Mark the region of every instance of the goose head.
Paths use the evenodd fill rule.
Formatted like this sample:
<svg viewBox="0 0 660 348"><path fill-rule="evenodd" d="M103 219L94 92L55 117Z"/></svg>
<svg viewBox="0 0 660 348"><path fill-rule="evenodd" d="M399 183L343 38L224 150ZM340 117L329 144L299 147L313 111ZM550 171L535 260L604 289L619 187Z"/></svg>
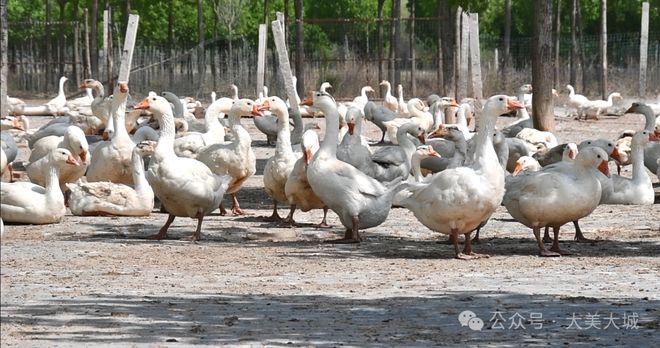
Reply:
<svg viewBox="0 0 660 348"><path fill-rule="evenodd" d="M312 159L314 154L319 148L319 143L318 134L314 131L310 129L304 132L302 138L301 144L303 151L303 156L306 164L309 164Z"/></svg>
<svg viewBox="0 0 660 348"><path fill-rule="evenodd" d="M425 144L425 137L426 133L423 127L418 124L414 122L409 122L399 127L397 131L397 137L398 137L400 133L404 132L412 136L417 138L422 144Z"/></svg>
<svg viewBox="0 0 660 348"><path fill-rule="evenodd" d="M601 172L608 177L610 176L609 172L608 161L608 156L606 152L602 149L594 146L595 147L588 147L579 152L574 162L578 165L585 167L597 168Z"/></svg>
<svg viewBox="0 0 660 348"><path fill-rule="evenodd" d="M505 95L496 95L489 98L486 102L484 106L484 114L497 116L511 112L518 109L523 109L524 105L519 101L514 98L509 97Z"/></svg>
<svg viewBox="0 0 660 348"><path fill-rule="evenodd" d="M263 111L267 109L264 105L260 105L256 102L250 99L245 98L239 99L232 102L232 106L230 112L230 116L240 119L241 116L245 116L249 115L256 116L264 116Z"/></svg>
<svg viewBox="0 0 660 348"><path fill-rule="evenodd" d="M527 94L532 93L533 89L531 84L524 84L519 87L519 92L521 93L525 93Z"/></svg>
<svg viewBox="0 0 660 348"><path fill-rule="evenodd" d="M358 122L361 120L361 111L357 108L353 107L349 107L346 113L345 120L346 118L346 122L348 129L348 134L353 135L356 124Z"/></svg>
<svg viewBox="0 0 660 348"><path fill-rule="evenodd" d="M267 98L260 104L262 105L256 104L255 105L259 112L260 111L265 110L269 110L278 117L278 118L288 114L288 108L285 102L280 98L276 96L272 96ZM256 114L252 113L253 116L263 116L262 111Z"/></svg>
<svg viewBox="0 0 660 348"><path fill-rule="evenodd" d="M578 148L582 148L590 146L594 146L599 147L605 151L609 156L612 159L619 162L623 161L622 154L618 150L615 143L606 139L597 139L593 140L586 140L582 142L578 145Z"/></svg>
<svg viewBox="0 0 660 348"><path fill-rule="evenodd" d="M573 143L568 143L564 149L562 156L563 161L564 160L575 160L576 157L579 152L577 144Z"/></svg>
<svg viewBox="0 0 660 348"><path fill-rule="evenodd" d="M540 165L537 160L530 156L520 156L516 162L512 175L515 176L525 171L537 171L540 169Z"/></svg>
<svg viewBox="0 0 660 348"><path fill-rule="evenodd" d="M75 159L69 150L62 148L56 148L51 151L49 155L49 159L53 165L60 167L67 166L65 165L80 166L79 162Z"/></svg>
<svg viewBox="0 0 660 348"><path fill-rule="evenodd" d="M320 87L319 90L323 92L327 92L326 91L328 88L332 88L332 85L328 82L323 82Z"/></svg>
<svg viewBox="0 0 660 348"><path fill-rule="evenodd" d="M328 92L317 91L313 93L312 98L305 98L302 103L302 105L314 106L321 109L331 107L336 107L336 103L334 98ZM362 88L367 88L367 87L371 88L370 86L366 86Z"/></svg>
<svg viewBox="0 0 660 348"><path fill-rule="evenodd" d="M80 128L76 126L68 126L65 132L64 138L68 140L68 148L75 152L75 154L79 156L82 163L87 163L87 157L89 150L89 145L86 139L84 131Z"/></svg>
<svg viewBox="0 0 660 348"><path fill-rule="evenodd" d="M155 152L155 150L157 143L158 142L150 140L146 140L139 143L135 146L134 150L139 156L143 157L151 155Z"/></svg>
<svg viewBox="0 0 660 348"><path fill-rule="evenodd" d="M421 145L416 148L416 149L415 153L413 155L421 159L431 157L442 157L439 153L435 151L431 145Z"/></svg>
<svg viewBox="0 0 660 348"><path fill-rule="evenodd" d="M660 133L656 131L641 130L641 131L636 132L632 139L632 143L637 145L639 146L643 146L647 144L648 142L653 141L660 141Z"/></svg>
<svg viewBox="0 0 660 348"><path fill-rule="evenodd" d="M388 87L386 88L391 88L391 86L390 82L386 80L382 80L379 84L379 85L384 86Z"/></svg>
<svg viewBox="0 0 660 348"><path fill-rule="evenodd" d="M148 110L154 113L155 118L161 118L163 114L167 114L172 115L172 108L169 101L163 97L154 94L147 97L140 102L134 106L134 109Z"/></svg>

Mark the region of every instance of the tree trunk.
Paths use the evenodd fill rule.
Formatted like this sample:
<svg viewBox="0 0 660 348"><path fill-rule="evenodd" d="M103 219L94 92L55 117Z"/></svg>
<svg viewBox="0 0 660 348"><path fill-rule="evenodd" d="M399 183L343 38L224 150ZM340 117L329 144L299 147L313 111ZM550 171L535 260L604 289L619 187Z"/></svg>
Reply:
<svg viewBox="0 0 660 348"><path fill-rule="evenodd" d="M410 66L411 76L410 74L411 82L411 95L417 95L416 86L416 61L415 38L415 0L409 0L410 8L410 31L409 35L410 45Z"/></svg>
<svg viewBox="0 0 660 348"><path fill-rule="evenodd" d="M168 21L168 44L170 53L169 54L170 58L174 57L174 6L175 0L169 0ZM174 71L176 67L174 60L170 60L168 63L169 81L169 85L172 85L174 81Z"/></svg>
<svg viewBox="0 0 660 348"><path fill-rule="evenodd" d="M586 94L588 77L587 76L588 71L586 65L585 51L582 46L583 42L582 19L581 10L581 0L578 0L577 13L577 28L579 51L579 62L582 72L582 94Z"/></svg>
<svg viewBox="0 0 660 348"><path fill-rule="evenodd" d="M534 128L544 131L554 131L554 120L552 90L552 80L554 60L552 53L552 14L553 10L552 1L540 0L534 0L534 16L532 66L532 84L534 88L533 108L532 113Z"/></svg>
<svg viewBox="0 0 660 348"><path fill-rule="evenodd" d="M52 16L52 0L46 0L46 9L45 18L46 22L45 27L45 41L43 46L45 49L43 56L45 57L46 63L45 69L46 73L46 79L44 82L44 84L49 91L53 84L52 80L53 80L51 69L52 65L52 60L53 58L52 53L54 50L54 46L52 43L52 32L51 28Z"/></svg>
<svg viewBox="0 0 660 348"><path fill-rule="evenodd" d="M572 0L571 23L571 45L570 76L569 80L571 85L575 88L577 88L577 73L578 57L577 28L577 14L578 0Z"/></svg>
<svg viewBox="0 0 660 348"><path fill-rule="evenodd" d="M390 81L391 85L396 86L397 82L397 62L398 44L398 40L400 24L400 18L401 13L400 8L400 0L392 0L392 16L390 32L391 33L390 40L389 70L389 75L388 80Z"/></svg>
<svg viewBox="0 0 660 348"><path fill-rule="evenodd" d="M1 0L0 3L0 116L4 117L8 115L7 77L8 73L7 51L8 45L8 41L7 4L6 0Z"/></svg>
<svg viewBox="0 0 660 348"><path fill-rule="evenodd" d="M60 12L59 21L60 23L58 24L60 28L57 43L58 44L57 51L57 57L59 72L59 77L65 75L64 65L65 59L65 42L64 30L65 12L64 12L67 0L59 0L59 8Z"/></svg>
<svg viewBox="0 0 660 348"><path fill-rule="evenodd" d="M199 79L198 94L202 92L204 82L205 78L205 52L204 45L205 41L204 36L203 0L197 0L197 9L198 43L198 67Z"/></svg>
<svg viewBox="0 0 660 348"><path fill-rule="evenodd" d="M74 38L74 54L73 71L73 75L75 79L75 83L77 84L81 81L81 76L79 67L80 63L80 22L78 14L78 8L79 0L72 0L72 17L76 22L75 24L71 23L71 27L73 28Z"/></svg>
<svg viewBox="0 0 660 348"><path fill-rule="evenodd" d="M295 68L297 79L297 84L296 88L299 94L300 95L304 95L305 90L304 65L304 53L303 46L304 42L303 21L303 0L295 0L294 4L295 8L296 26L296 53Z"/></svg>
<svg viewBox="0 0 660 348"><path fill-rule="evenodd" d="M505 22L503 44L502 64L501 75L501 81L502 83L501 90L504 91L508 90L508 79L510 63L510 39L511 35L512 19L512 7L511 0L505 0Z"/></svg>
<svg viewBox="0 0 660 348"><path fill-rule="evenodd" d="M560 28L561 20L561 6L562 0L557 0L557 4L555 20L555 48L554 46L555 54L555 62L556 62L554 71L553 80L553 85L558 89L559 79L559 74L560 66L559 62L560 50L560 44L561 26Z"/></svg>
<svg viewBox="0 0 660 348"><path fill-rule="evenodd" d="M600 90L602 99L607 99L608 95L608 78L607 47L607 0L600 0L600 25L601 23L600 32L600 64L601 62L600 71Z"/></svg>
<svg viewBox="0 0 660 348"><path fill-rule="evenodd" d="M383 13L385 0L378 0L378 17L377 30L378 40L377 44L378 50L378 82L383 81L383 50L384 44L383 21Z"/></svg>
<svg viewBox="0 0 660 348"><path fill-rule="evenodd" d="M91 65L93 78L100 80L99 69L99 59L98 38L97 40L98 32L98 0L91 0L90 21L90 31L89 35L90 45L90 51Z"/></svg>
<svg viewBox="0 0 660 348"><path fill-rule="evenodd" d="M441 94L441 95L445 95L444 77L443 70L444 63L443 56L443 50L442 43L443 45L442 34L442 21L437 22L437 63L436 72L437 78L437 92ZM439 19L444 12L444 0L437 0L437 10L436 14Z"/></svg>

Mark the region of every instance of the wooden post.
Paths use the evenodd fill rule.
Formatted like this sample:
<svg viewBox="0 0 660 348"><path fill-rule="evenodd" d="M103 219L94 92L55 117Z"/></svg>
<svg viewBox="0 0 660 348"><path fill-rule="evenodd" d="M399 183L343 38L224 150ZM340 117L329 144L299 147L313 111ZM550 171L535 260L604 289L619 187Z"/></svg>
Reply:
<svg viewBox="0 0 660 348"><path fill-rule="evenodd" d="M73 26L74 34L74 61L73 66L74 78L77 85L81 79L80 69L79 64L80 66L80 53L79 51L80 47L79 43L80 37L80 23L76 21Z"/></svg>
<svg viewBox="0 0 660 348"><path fill-rule="evenodd" d="M411 95L417 95L416 84L416 62L415 27L415 0L409 0L410 4L410 30L409 34L410 46L411 82Z"/></svg>
<svg viewBox="0 0 660 348"><path fill-rule="evenodd" d="M123 82L128 82L130 73L135 42L138 27L139 17L138 15L130 14L128 20L127 27L125 35L124 44L121 57L119 74L118 81Z"/></svg>
<svg viewBox="0 0 660 348"><path fill-rule="evenodd" d="M304 55L304 43L303 20L303 4L302 0L295 0L295 6L296 28L296 50L295 69L297 77L297 89L300 95L304 95L305 87Z"/></svg>
<svg viewBox="0 0 660 348"><path fill-rule="evenodd" d="M286 90L288 99L292 102L290 106L294 123L294 129L292 133L292 143L295 144L300 143L302 137L303 123L299 108L296 102L296 91L293 82L293 77L287 51L286 43L284 37L283 23L276 20L271 25L274 39L278 55L279 64Z"/></svg>
<svg viewBox="0 0 660 348"><path fill-rule="evenodd" d="M467 97L468 93L469 67L469 45L470 27L469 23L470 21L467 13L462 11L461 20L461 32L460 61L459 60L460 68L460 78L459 89L457 92L457 101L461 98Z"/></svg>
<svg viewBox="0 0 660 348"><path fill-rule="evenodd" d="M469 15L470 32L469 30L470 52L470 57L472 76L472 85L473 97L479 100L483 99L482 72L481 73L480 56L479 31L479 21L477 12Z"/></svg>
<svg viewBox="0 0 660 348"><path fill-rule="evenodd" d="M560 50L560 37L561 33L560 29L561 17L561 6L562 0L557 0L557 6L555 20L555 48L554 46L555 54L555 65L553 78L554 86L558 89L559 80L559 76L560 66L559 62Z"/></svg>
<svg viewBox="0 0 660 348"><path fill-rule="evenodd" d="M571 23L571 47L570 70L570 74L569 83L575 88L577 88L577 75L578 55L577 32L578 30L577 25L577 12L578 0L572 0Z"/></svg>
<svg viewBox="0 0 660 348"><path fill-rule="evenodd" d="M103 15L103 33L102 48L99 52L99 75L98 79L101 80L100 76L106 76L110 73L107 70L109 66L107 57L110 53L108 52L109 20L109 10L104 10ZM112 90L112 86L110 84L107 88L107 90ZM107 82L110 83L109 79Z"/></svg>
<svg viewBox="0 0 660 348"><path fill-rule="evenodd" d="M646 96L647 72L648 42L649 20L649 2L643 2L642 5L641 30L640 43L640 64L639 87L639 96L643 98Z"/></svg>
<svg viewBox="0 0 660 348"><path fill-rule="evenodd" d="M455 28L455 36L454 59L454 98L459 99L460 90L459 86L461 78L461 68L460 64L461 56L461 26L462 8L459 6L456 11Z"/></svg>
<svg viewBox="0 0 660 348"><path fill-rule="evenodd" d="M600 79L600 92L603 99L607 99L608 83L608 74L607 51L607 0L600 0L600 14L601 18L600 25L601 23L600 42L600 59L601 64Z"/></svg>
<svg viewBox="0 0 660 348"><path fill-rule="evenodd" d="M437 92L442 95L446 95L446 89L444 85L444 74L443 70L444 65L443 52L442 43L443 45L442 34L442 23L443 22L439 21L436 23L437 27L436 33L437 37L436 39L437 45L437 60L436 71L437 87ZM443 11L442 1L437 1L437 12L436 14L439 19L443 15Z"/></svg>
<svg viewBox="0 0 660 348"><path fill-rule="evenodd" d="M8 98L7 84L8 66L7 57L8 40L7 5L7 1L0 1L0 116L4 117L8 115Z"/></svg>
<svg viewBox="0 0 660 348"><path fill-rule="evenodd" d="M500 77L502 83L500 87L502 91L506 91L508 88L508 81L510 62L510 42L512 22L512 0L505 0L505 22L504 35L502 64L501 75L501 79Z"/></svg>
<svg viewBox="0 0 660 348"><path fill-rule="evenodd" d="M263 90L264 83L265 65L266 44L267 32L267 28L266 24L260 24L259 27L258 57L257 68L257 84L255 89L257 94Z"/></svg>
<svg viewBox="0 0 660 348"><path fill-rule="evenodd" d="M534 26L532 42L532 84L534 88L533 108L532 113L534 128L544 131L554 131L554 119L552 89L553 61L554 60L552 48L552 1L540 0L534 0L534 16L533 20Z"/></svg>

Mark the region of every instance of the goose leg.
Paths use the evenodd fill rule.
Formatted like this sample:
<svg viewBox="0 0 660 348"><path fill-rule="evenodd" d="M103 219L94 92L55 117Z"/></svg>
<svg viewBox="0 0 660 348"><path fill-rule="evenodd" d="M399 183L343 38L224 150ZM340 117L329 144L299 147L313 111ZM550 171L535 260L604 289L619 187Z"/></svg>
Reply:
<svg viewBox="0 0 660 348"><path fill-rule="evenodd" d="M231 194L233 202L232 205L232 211L233 215L246 215L246 214L241 208L236 196L236 192Z"/></svg>
<svg viewBox="0 0 660 348"><path fill-rule="evenodd" d="M586 238L583 234L579 225L578 220L574 221L573 222L575 229L575 233L574 240L578 242L588 243L590 242L594 242L594 240L592 239Z"/></svg>
<svg viewBox="0 0 660 348"><path fill-rule="evenodd" d="M227 211L224 207L222 202L221 201L219 208L221 217L222 216L223 216L227 215Z"/></svg>
<svg viewBox="0 0 660 348"><path fill-rule="evenodd" d="M315 227L319 228L330 228L331 226L327 224L327 217L328 207L324 207L323 209L324 213L322 221Z"/></svg>
<svg viewBox="0 0 660 348"><path fill-rule="evenodd" d="M480 244L480 242L481 242L479 237L480 233L481 226L480 226L476 229L476 233L475 236L471 241L471 243Z"/></svg>
<svg viewBox="0 0 660 348"><path fill-rule="evenodd" d="M549 226L545 226L543 240L544 243L552 243L553 241L554 240L550 237L549 230Z"/></svg>
<svg viewBox="0 0 660 348"><path fill-rule="evenodd" d="M378 144L382 144L384 143L385 131L386 130L382 130L382 136L379 142L378 143Z"/></svg>
<svg viewBox="0 0 660 348"><path fill-rule="evenodd" d="M170 213L166 222L161 228L157 234L151 235L146 238L146 239L153 240L161 240L167 237L167 231L169 227L176 217Z"/></svg>
<svg viewBox="0 0 660 348"><path fill-rule="evenodd" d="M473 252L471 244L471 231L464 234L465 238L463 253L457 253L456 257L460 259L475 259L485 257L490 257L486 254L480 254ZM456 241L455 246L455 251L458 251L458 244ZM451 233L457 237L457 234Z"/></svg>
<svg viewBox="0 0 660 348"><path fill-rule="evenodd" d="M559 254L560 255L570 255L570 253L562 251L559 246L559 242L558 239L560 226L554 226L553 229L554 235L554 239L553 244L550 250Z"/></svg>
<svg viewBox="0 0 660 348"><path fill-rule="evenodd" d="M361 243L361 238L359 235L359 219L356 215L352 219L352 228L347 228L345 231L345 235L343 238L334 240L326 241L329 243L345 244L356 243Z"/></svg>
<svg viewBox="0 0 660 348"><path fill-rule="evenodd" d="M197 226L195 231L191 237L190 238L191 241L194 242L201 240L201 228L203 220L204 215L200 213L197 218L198 220Z"/></svg>
<svg viewBox="0 0 660 348"><path fill-rule="evenodd" d="M533 228L533 232L537 241L539 248L540 252L540 256L549 257L560 256L560 254L547 250L544 245L543 241L540 235L540 227L536 226L534 227Z"/></svg>
<svg viewBox="0 0 660 348"><path fill-rule="evenodd" d="M296 205L295 204L291 204L289 213L281 222L281 224L283 224L291 226L295 226L297 224L296 223L293 217L296 207Z"/></svg>
<svg viewBox="0 0 660 348"><path fill-rule="evenodd" d="M437 241L436 243L438 244L453 245L456 243L457 243L457 237L452 234L449 234L448 239L443 241Z"/></svg>
<svg viewBox="0 0 660 348"><path fill-rule="evenodd" d="M279 215L277 209L277 201L275 200L273 200L273 204L274 206L272 215L264 218L265 221L277 222L282 220L282 219Z"/></svg>

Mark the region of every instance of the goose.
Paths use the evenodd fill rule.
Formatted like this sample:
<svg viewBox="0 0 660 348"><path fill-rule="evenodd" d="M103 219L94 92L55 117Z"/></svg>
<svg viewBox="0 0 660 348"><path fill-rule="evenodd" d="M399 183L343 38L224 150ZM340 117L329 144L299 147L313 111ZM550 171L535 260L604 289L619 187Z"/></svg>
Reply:
<svg viewBox="0 0 660 348"><path fill-rule="evenodd" d="M447 169L460 167L464 164L467 154L467 142L462 131L455 127L441 125L441 126L428 136L432 139L439 137L453 143L454 148L452 151L452 155L445 157L440 154L430 145L434 150L433 152L438 153L438 156L428 156L422 159L420 164L421 170L423 174L434 173L440 172Z"/></svg>
<svg viewBox="0 0 660 348"><path fill-rule="evenodd" d="M403 88L401 84L397 84L398 100L398 107L396 111L396 112L405 117L409 116L409 112L407 107L407 103L405 101L403 97Z"/></svg>
<svg viewBox="0 0 660 348"><path fill-rule="evenodd" d="M274 155L267 160L264 170L263 178L264 188L266 192L273 201L273 214L265 219L268 221L281 221L277 208L278 202L287 202L285 187L287 180L299 156L294 153L291 145L289 123L289 114L287 105L282 99L276 96L266 98L261 107L269 109L277 118L278 131L276 147Z"/></svg>
<svg viewBox="0 0 660 348"><path fill-rule="evenodd" d="M86 177L88 182L107 181L132 185L132 152L134 145L126 129L124 120L126 104L129 89L127 83L123 82L119 82L112 101L112 121L115 125L115 129L110 141L105 141L96 146L92 154L92 159L87 170Z"/></svg>
<svg viewBox="0 0 660 348"><path fill-rule="evenodd" d="M367 85L367 86L362 86L360 95L356 97L353 99L353 103L356 103L358 107L364 109L364 108L369 101L368 97L367 92L370 92L375 93L375 91L372 87ZM392 111L391 108L390 111Z"/></svg>
<svg viewBox="0 0 660 348"><path fill-rule="evenodd" d="M22 131L24 132L29 130L29 121L27 117L22 115L17 116L12 116L2 117L0 120L0 131L15 130Z"/></svg>
<svg viewBox="0 0 660 348"><path fill-rule="evenodd" d="M276 144L277 137L278 131L278 118L274 115L267 111L266 111L262 117L254 118L253 121L257 129L266 135L267 139L267 145L272 146ZM259 94L257 101L259 103L263 103L268 97L268 88L264 85L263 92Z"/></svg>
<svg viewBox="0 0 660 348"><path fill-rule="evenodd" d="M381 86L385 86L386 90L383 102L383 106L387 107L389 109L394 112L397 112L399 104L397 98L393 96L391 92L392 88L390 82L386 80L382 80L379 85Z"/></svg>
<svg viewBox="0 0 660 348"><path fill-rule="evenodd" d="M67 149L57 148L52 150L48 156L49 168L49 174L44 187L28 182L3 183L0 187L0 217L6 222L33 224L47 224L60 222L66 212L63 194L58 185L58 177L61 170L68 166L77 166L78 162Z"/></svg>
<svg viewBox="0 0 660 348"><path fill-rule="evenodd" d="M621 93L614 92L609 95L607 100L590 100L585 104L582 105L580 113L584 115L585 119L590 117L596 119L602 114L606 112L608 108L612 107L614 102L613 98L622 99Z"/></svg>
<svg viewBox="0 0 660 348"><path fill-rule="evenodd" d="M504 136L509 138L514 137L521 131L526 128L533 128L533 122L526 108L525 109L521 109L517 111L517 115L518 115L517 119L501 130Z"/></svg>
<svg viewBox="0 0 660 348"><path fill-rule="evenodd" d="M337 158L340 160L350 164L359 169L361 165L364 165L371 160L371 156L373 153L369 145L364 142L361 135L362 131L362 113L357 107L349 107L346 114L347 120L347 132L341 141L337 148Z"/></svg>
<svg viewBox="0 0 660 348"><path fill-rule="evenodd" d="M389 214L398 179L394 181L387 187L363 173L356 168L336 158L337 138L339 118L335 100L330 94L318 91L314 93L312 100L306 99L303 104L314 106L322 110L325 116L326 128L326 135L323 143L308 166L307 177L310 185L319 198L332 210L338 215L342 225L346 228L344 237L333 242L342 243L357 243L362 241L358 230L377 226L383 223Z"/></svg>
<svg viewBox="0 0 660 348"><path fill-rule="evenodd" d="M513 98L501 94L489 98L485 104L475 139L476 147L474 161L470 166L449 169L433 175L428 183L410 184L402 184L401 189L406 191L406 197L395 203L411 210L417 219L428 228L434 231L453 236L455 257L461 259L472 259L484 256L474 253L472 249L470 235L473 230L482 225L499 206L504 194L504 172L497 159L492 140L493 131L498 116L524 106ZM458 234L465 234L465 247L462 253L458 250Z"/></svg>
<svg viewBox="0 0 660 348"><path fill-rule="evenodd" d="M504 205L513 218L528 227L532 228L539 247L541 256L557 256L561 255L558 236L560 227L567 222L575 221L589 215L598 205L601 198L601 185L595 174L597 168L606 175L609 175L607 164L608 155L601 149L597 147L588 147L579 153L573 162L562 162L560 167L556 165L547 167L542 171L525 175L511 176L506 185L506 193L503 200ZM554 241L550 250L546 249L540 235L540 228L546 226L553 227Z"/></svg>
<svg viewBox="0 0 660 348"><path fill-rule="evenodd" d="M534 157L530 156L521 156L516 160L514 169L511 174L515 176L524 171L536 172L542 169L541 164Z"/></svg>
<svg viewBox="0 0 660 348"><path fill-rule="evenodd" d="M424 182L427 179L431 179L431 177L423 174L422 167L422 163L427 160L433 158L441 158L440 154L435 151L432 146L426 145L419 145L416 149L411 158L411 166L412 178L418 183ZM410 180L410 178L407 179Z"/></svg>
<svg viewBox="0 0 660 348"><path fill-rule="evenodd" d="M645 124L644 129L649 131L660 130L660 127L656 125L658 121L655 116L653 110L648 105L638 102L633 104L625 113L637 113L642 114L645 118ZM660 158L660 142L651 142L644 146L644 165L653 173L658 171L657 159Z"/></svg>
<svg viewBox="0 0 660 348"><path fill-rule="evenodd" d="M122 184L117 184L109 182L75 183L66 183L67 188L71 191L68 201L68 205L73 215L80 216L95 216L99 215L124 216L148 216L152 211L154 204L154 193L145 176L143 157L153 154L156 142L144 142L136 145L132 153L134 187Z"/></svg>
<svg viewBox="0 0 660 348"><path fill-rule="evenodd" d="M67 100L66 107L73 112L77 112L81 114L91 115L91 103L93 102L94 98L91 88L84 88L85 93L83 96L76 98L72 100Z"/></svg>
<svg viewBox="0 0 660 348"><path fill-rule="evenodd" d="M16 142L14 138L10 133L6 131L2 131L0 134L0 146L6 158L6 169L9 173L10 182L13 181L13 173L12 164L16 158L18 154L18 148Z"/></svg>
<svg viewBox="0 0 660 348"><path fill-rule="evenodd" d="M47 108L50 114L55 115L60 115L67 111L66 106L67 101L66 96L64 90L64 85L68 78L64 76L61 76L59 82L59 86L58 95L52 99L48 101L45 105Z"/></svg>
<svg viewBox="0 0 660 348"><path fill-rule="evenodd" d="M3 176L5 175L3 174L7 171L8 165L8 160L6 155L4 149L0 147L0 177Z"/></svg>
<svg viewBox="0 0 660 348"><path fill-rule="evenodd" d="M632 170L632 179L618 175L612 175L611 179L612 181L611 192L606 192L602 193L607 197L600 203L606 204L625 204L650 205L654 203L655 195L651 179L644 167L644 150L649 141L657 142L660 138L660 134L646 130L642 130L635 133L632 140L632 148L631 159L633 167Z"/></svg>
<svg viewBox="0 0 660 348"><path fill-rule="evenodd" d="M365 119L373 123L382 131L382 135L380 140L378 144L384 143L384 139L387 131L387 126L383 123L397 118L397 114L386 108L378 105L372 101L368 101L363 107Z"/></svg>
<svg viewBox="0 0 660 348"><path fill-rule="evenodd" d="M509 172L513 172L516 162L520 157L533 155L524 141L520 139L516 138L505 137L505 141L508 147L508 152L509 154L506 166L506 170ZM504 135L501 131L502 135ZM553 148L549 150L553 150Z"/></svg>
<svg viewBox="0 0 660 348"><path fill-rule="evenodd" d="M248 178L256 172L256 158L251 147L252 140L248 132L241 123L241 115L263 116L262 108L255 102L249 99L240 99L235 101L229 113L230 126L235 139L233 142L212 144L201 149L196 158L210 168L212 172L218 175L230 174L231 180L227 189L226 193L231 194L233 202L232 207L232 213L235 215L244 215L245 213L240 207L236 194ZM221 206L221 215L226 213Z"/></svg>
<svg viewBox="0 0 660 348"><path fill-rule="evenodd" d="M531 84L524 84L519 87L517 97L518 101L522 103L525 107L526 108L531 108L532 104L532 96L533 89Z"/></svg>
<svg viewBox="0 0 660 348"><path fill-rule="evenodd" d="M8 110L8 115L12 115L17 116L23 114L24 109L27 104L21 99L13 97L7 96Z"/></svg>
<svg viewBox="0 0 660 348"><path fill-rule="evenodd" d="M225 141L225 128L218 120L221 113L219 106L219 104L212 105L207 108L204 119L205 119L205 132L188 132L184 135L175 139L174 144L174 150L177 156L184 157L195 158L198 153L203 147Z"/></svg>
<svg viewBox="0 0 660 348"><path fill-rule="evenodd" d="M576 94L574 89L572 85L569 84L565 87L568 89L569 93L569 105L575 109L578 114L578 118L582 117L580 113L584 105L588 104L589 103L589 99L583 95L579 94Z"/></svg>
<svg viewBox="0 0 660 348"><path fill-rule="evenodd" d="M68 166L61 169L58 177L60 187L64 193L67 191L66 183L74 182L83 177L90 163L91 159L89 155L89 145L82 130L78 127L74 126L69 126L64 136L60 137L51 136L42 139L36 143L29 159L29 163L26 167L27 174L31 182L41 186L45 186L49 173L50 161L47 156L54 148L65 148L71 153L74 159L78 162L78 166Z"/></svg>
<svg viewBox="0 0 660 348"><path fill-rule="evenodd" d="M453 114L451 118L453 122L448 122L448 118L447 116L459 107L459 105L454 98L448 97L442 97L432 105L432 106L429 110L433 118L433 122L432 129L437 129L440 125L445 124L456 124Z"/></svg>
<svg viewBox="0 0 660 348"><path fill-rule="evenodd" d="M228 176L214 174L204 163L191 158L177 157L173 149L173 144L175 135L174 118L171 106L165 98L156 95L146 98L133 107L136 109L149 110L160 123L161 131L161 136L150 161L146 176L147 180L151 186L155 195L161 202L168 214L168 218L157 234L147 237L149 239L162 239L167 237L167 231L176 216L196 218L198 223L191 239L196 241L201 239L201 228L204 216L209 214L218 207L226 190L229 180Z"/></svg>
<svg viewBox="0 0 660 348"><path fill-rule="evenodd" d="M295 225L294 214L297 207L304 212L314 209L323 209L324 215L321 223L316 227L329 227L326 220L327 216L328 208L314 192L308 181L307 174L307 168L314 155L319 148L319 143L318 134L314 131L310 129L303 132L301 143L302 153L302 157L297 160L287 179L285 186L285 194L290 205L290 209L289 213L283 222L291 225Z"/></svg>
<svg viewBox="0 0 660 348"><path fill-rule="evenodd" d="M79 88L84 89L90 88L96 95L91 104L91 111L94 116L99 119L102 125L96 131L101 130L109 126L113 127L110 117L111 100L112 96L106 97L104 87L100 81L93 79L85 79L80 83Z"/></svg>
<svg viewBox="0 0 660 348"><path fill-rule="evenodd" d="M386 131L389 138L393 144L398 144L397 134L398 128L407 123L413 122L417 124L426 132L431 132L433 129L434 120L432 115L428 112L424 111L425 105L419 98L411 98L408 102L408 109L410 114L409 118L396 118L392 120L383 122L387 129Z"/></svg>
<svg viewBox="0 0 660 348"><path fill-rule="evenodd" d="M548 149L552 148L558 145L558 141L555 135L548 131L542 131L532 128L524 128L514 136L528 143L530 148L537 148L541 146Z"/></svg>

